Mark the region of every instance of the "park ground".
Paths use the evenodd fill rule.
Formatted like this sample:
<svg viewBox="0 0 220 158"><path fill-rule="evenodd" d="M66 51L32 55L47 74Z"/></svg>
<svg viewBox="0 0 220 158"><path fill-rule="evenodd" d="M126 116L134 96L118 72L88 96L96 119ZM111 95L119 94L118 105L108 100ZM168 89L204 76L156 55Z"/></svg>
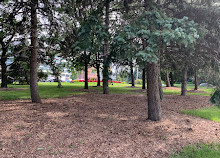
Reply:
<svg viewBox="0 0 220 158"><path fill-rule="evenodd" d="M52 157L61 158L124 158L156 158L169 157L174 153L191 144L220 144L220 110L212 105L208 102L212 89L210 88L200 88L199 91L192 91L192 85L188 86L189 91L187 96L180 96L180 90L179 86L171 88L164 88L164 99L162 103L163 116L163 120L159 122L152 122L146 121L147 115L147 105L146 92L138 86L135 88L130 88L128 84L115 84L110 86L111 95L106 95L102 94L102 87L95 87L95 83L90 83L90 90L83 90L83 83L63 83L63 88L60 89L56 88L56 83L40 83L39 86L43 104L37 104L31 103L29 90L28 86L11 85L9 89L2 89L0 92L0 104L1 108L0 113L0 158L9 158L13 157L20 158L48 158ZM195 115L200 117L190 116Z"/></svg>

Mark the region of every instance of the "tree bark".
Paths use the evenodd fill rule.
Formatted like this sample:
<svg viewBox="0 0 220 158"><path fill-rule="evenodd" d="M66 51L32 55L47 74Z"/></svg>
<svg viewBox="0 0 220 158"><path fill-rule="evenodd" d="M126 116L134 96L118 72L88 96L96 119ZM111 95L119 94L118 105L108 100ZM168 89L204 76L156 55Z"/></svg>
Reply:
<svg viewBox="0 0 220 158"><path fill-rule="evenodd" d="M36 76L38 75L37 72L38 67L37 63L38 47L38 41L37 24L37 12L38 0L31 0L31 49L30 66L30 86L31 96L32 102L39 103L41 103L41 99L39 95L38 85L37 80L38 77Z"/></svg>
<svg viewBox="0 0 220 158"><path fill-rule="evenodd" d="M108 84L109 76L108 70L109 66L108 58L109 50L109 42L108 40L110 39L106 38L104 40L104 47L103 62L103 94L109 94ZM105 3L105 25L107 29L108 32L109 24L109 16L110 4L110 0L106 0Z"/></svg>
<svg viewBox="0 0 220 158"><path fill-rule="evenodd" d="M195 71L195 77L194 86L195 84L194 90L198 90L198 73L196 69Z"/></svg>
<svg viewBox="0 0 220 158"><path fill-rule="evenodd" d="M101 86L100 81L100 64L98 63L96 64L97 72L97 86Z"/></svg>
<svg viewBox="0 0 220 158"><path fill-rule="evenodd" d="M134 81L134 77L133 64L134 63L130 62L130 67L131 75L131 79L132 87L136 86L135 85Z"/></svg>
<svg viewBox="0 0 220 158"><path fill-rule="evenodd" d="M158 82L159 88L159 93L161 102L162 101L164 96L163 93L162 83L160 73L159 74Z"/></svg>
<svg viewBox="0 0 220 158"><path fill-rule="evenodd" d="M174 73L170 72L170 76L171 82L170 80L171 87L174 87L174 81L173 74Z"/></svg>
<svg viewBox="0 0 220 158"><path fill-rule="evenodd" d="M88 89L88 64L85 58L85 82L84 89Z"/></svg>
<svg viewBox="0 0 220 158"><path fill-rule="evenodd" d="M56 76L56 77L58 84L57 88L58 86L58 88L62 88L61 82L59 78L59 75Z"/></svg>
<svg viewBox="0 0 220 158"><path fill-rule="evenodd" d="M142 71L142 89L146 89L146 68L143 68Z"/></svg>
<svg viewBox="0 0 220 158"><path fill-rule="evenodd" d="M7 88L7 65L6 64L7 58L6 53L7 55L7 48L2 48L1 64L1 88Z"/></svg>
<svg viewBox="0 0 220 158"><path fill-rule="evenodd" d="M148 119L153 121L157 121L161 120L162 117L161 116L162 111L161 110L161 102L159 92L159 86L158 82L159 78L159 64L157 63L147 63L147 88L148 106Z"/></svg>
<svg viewBox="0 0 220 158"><path fill-rule="evenodd" d="M181 90L181 94L182 96L186 96L187 94L187 71L188 69L186 65L185 65L182 71L182 81Z"/></svg>
<svg viewBox="0 0 220 158"><path fill-rule="evenodd" d="M166 71L165 78L166 83L166 87L171 87L170 81L169 78L169 73L170 72Z"/></svg>

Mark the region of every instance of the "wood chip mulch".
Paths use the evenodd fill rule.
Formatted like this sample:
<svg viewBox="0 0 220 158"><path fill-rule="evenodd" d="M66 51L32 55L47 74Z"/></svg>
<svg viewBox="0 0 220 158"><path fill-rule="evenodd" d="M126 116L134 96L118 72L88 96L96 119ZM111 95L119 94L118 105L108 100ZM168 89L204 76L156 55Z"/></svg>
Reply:
<svg viewBox="0 0 220 158"><path fill-rule="evenodd" d="M0 158L49 158L53 157L58 158L149 158L158 158L167 157L172 153L191 143L209 143L213 142L220 143L220 123L178 113L182 109L191 109L207 107L211 106L208 102L209 97L201 96L184 96L172 95L166 96L162 103L163 115L163 120L159 122L150 122L146 121L147 115L147 104L146 95L138 94L125 95L121 94L112 94L108 95L100 94L82 94L64 98L43 100L43 104L33 104L28 100L6 101L0 101Z"/></svg>

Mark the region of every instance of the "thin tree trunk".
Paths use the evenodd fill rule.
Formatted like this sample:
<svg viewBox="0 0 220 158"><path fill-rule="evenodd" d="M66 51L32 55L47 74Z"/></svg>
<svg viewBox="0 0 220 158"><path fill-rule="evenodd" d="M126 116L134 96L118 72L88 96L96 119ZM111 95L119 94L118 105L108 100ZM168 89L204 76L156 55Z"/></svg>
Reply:
<svg viewBox="0 0 220 158"><path fill-rule="evenodd" d="M196 69L195 71L195 77L194 86L195 84L194 90L198 90L198 73Z"/></svg>
<svg viewBox="0 0 220 158"><path fill-rule="evenodd" d="M84 89L88 89L88 64L85 58L85 82Z"/></svg>
<svg viewBox="0 0 220 158"><path fill-rule="evenodd" d="M166 87L171 87L170 81L169 78L169 73L170 72L166 71L165 78L166 83Z"/></svg>
<svg viewBox="0 0 220 158"><path fill-rule="evenodd" d="M170 76L171 82L170 80L171 87L174 87L174 81L173 74L174 73L170 72Z"/></svg>
<svg viewBox="0 0 220 158"><path fill-rule="evenodd" d="M182 81L181 90L181 94L182 96L186 96L187 94L187 66L185 65L182 71Z"/></svg>
<svg viewBox="0 0 220 158"><path fill-rule="evenodd" d="M131 61L130 65L131 77L132 87L136 86L135 85L134 80L134 76L133 65Z"/></svg>
<svg viewBox="0 0 220 158"><path fill-rule="evenodd" d="M38 41L37 24L37 12L38 0L31 0L31 49L30 66L30 86L31 96L32 102L39 103L41 103L41 99L39 95L39 94L37 79L38 78L37 73L38 66L37 64L38 46Z"/></svg>
<svg viewBox="0 0 220 158"><path fill-rule="evenodd" d="M142 89L146 89L146 68L143 68L142 71Z"/></svg>
<svg viewBox="0 0 220 158"><path fill-rule="evenodd" d="M159 74L158 82L159 88L159 93L161 102L162 101L164 96L163 94L163 90L161 78L160 73Z"/></svg>
<svg viewBox="0 0 220 158"><path fill-rule="evenodd" d="M100 81L100 64L97 63L96 68L97 66L97 86L101 86Z"/></svg>
<svg viewBox="0 0 220 158"><path fill-rule="evenodd" d="M7 54L7 48L2 48L2 52L1 63L1 88L7 88L7 67L6 63L7 59L6 52Z"/></svg>
<svg viewBox="0 0 220 158"><path fill-rule="evenodd" d="M109 49L109 42L108 40L110 39L106 38L104 40L104 49L103 60L104 58L103 63L103 94L109 94L108 83L109 75L108 71L109 65L108 59ZM109 16L110 4L110 0L106 0L105 3L105 25L107 29L108 32L109 24Z"/></svg>
<svg viewBox="0 0 220 158"><path fill-rule="evenodd" d="M59 75L56 75L57 83L58 81L58 86L56 87L61 88L62 88L61 82L59 78Z"/></svg>
<svg viewBox="0 0 220 158"><path fill-rule="evenodd" d="M148 106L148 119L153 121L157 121L161 120L161 102L159 93L159 86L158 82L159 78L159 64L155 63L148 63L147 66L147 88Z"/></svg>

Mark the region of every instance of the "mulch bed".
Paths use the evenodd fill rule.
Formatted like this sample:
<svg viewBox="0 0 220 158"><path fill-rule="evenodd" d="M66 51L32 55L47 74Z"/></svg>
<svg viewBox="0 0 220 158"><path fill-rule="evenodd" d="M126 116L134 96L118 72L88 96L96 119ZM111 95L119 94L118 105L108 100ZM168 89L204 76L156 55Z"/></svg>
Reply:
<svg viewBox="0 0 220 158"><path fill-rule="evenodd" d="M28 88L0 88L0 91L13 91L22 90L26 90Z"/></svg>
<svg viewBox="0 0 220 158"><path fill-rule="evenodd" d="M166 96L162 104L163 114L163 120L159 122L150 122L146 121L147 115L147 104L146 95L129 94L131 95L115 94L106 95L102 94L83 94L65 98L43 100L43 104L36 104L32 103L28 100L8 101L0 101L0 158L10 158L14 157L19 158L33 157L40 158L49 158L53 157L66 158L114 158L118 157L123 158L160 158L169 156L173 152L190 143L203 143L220 142L220 123L218 123L200 118L190 116L178 113L182 109L191 109L207 107L211 106L208 102L209 97L201 96L184 96L172 95Z"/></svg>
<svg viewBox="0 0 220 158"><path fill-rule="evenodd" d="M99 93L101 91L97 89L72 89L71 91L84 92L94 92Z"/></svg>

